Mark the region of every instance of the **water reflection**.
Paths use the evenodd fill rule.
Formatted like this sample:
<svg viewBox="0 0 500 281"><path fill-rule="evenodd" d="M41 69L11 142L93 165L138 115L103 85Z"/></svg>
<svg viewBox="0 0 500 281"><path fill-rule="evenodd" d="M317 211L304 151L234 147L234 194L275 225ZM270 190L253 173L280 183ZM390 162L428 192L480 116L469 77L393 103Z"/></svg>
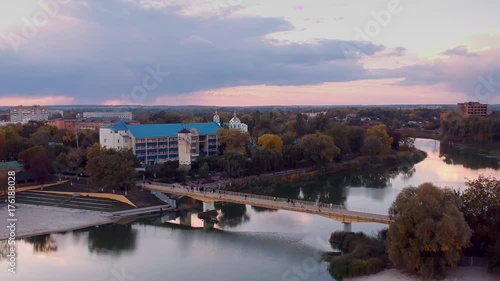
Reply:
<svg viewBox="0 0 500 281"><path fill-rule="evenodd" d="M89 251L94 253L118 256L123 253L132 252L136 249L137 230L132 228L132 225L110 224L108 225L104 225L88 229L88 247Z"/></svg>
<svg viewBox="0 0 500 281"><path fill-rule="evenodd" d="M33 245L33 251L36 252L45 253L56 252L58 248L56 242L51 236L50 234L45 234L47 235L43 235L26 238L23 240L28 243Z"/></svg>
<svg viewBox="0 0 500 281"><path fill-rule="evenodd" d="M217 218L219 222L219 226L223 228L227 227L232 228L239 226L250 221L250 217L247 213L247 207L246 205L227 203L223 203L218 206L214 206L221 211Z"/></svg>
<svg viewBox="0 0 500 281"><path fill-rule="evenodd" d="M440 146L440 156L446 164L453 165L461 165L466 168L469 168L475 170L487 168L498 170L500 169L500 161L498 158L479 153L471 148L465 147L461 145L450 143L446 143L442 142Z"/></svg>
<svg viewBox="0 0 500 281"><path fill-rule="evenodd" d="M261 207L251 206L251 207L254 211L258 213L271 212L276 212L279 210L273 209L272 209Z"/></svg>
<svg viewBox="0 0 500 281"><path fill-rule="evenodd" d="M0 261L4 260L5 259L6 261L7 257L8 253L9 253L9 249L8 240L3 240L1 241L0 242Z"/></svg>

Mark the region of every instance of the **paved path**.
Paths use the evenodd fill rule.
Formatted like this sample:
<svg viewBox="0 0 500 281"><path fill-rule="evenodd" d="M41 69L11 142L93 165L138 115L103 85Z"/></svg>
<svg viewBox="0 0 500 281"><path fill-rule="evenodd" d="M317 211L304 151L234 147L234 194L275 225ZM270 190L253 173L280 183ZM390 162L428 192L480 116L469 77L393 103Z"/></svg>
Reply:
<svg viewBox="0 0 500 281"><path fill-rule="evenodd" d="M150 190L154 190L169 194L188 196L188 197L205 202L226 202L244 204L272 209L280 209L319 215L345 223L360 222L373 222L387 224L391 223L388 215L380 212L365 210L356 210L352 209L348 210L343 206L324 204L319 208L317 202L299 200L295 200L294 204L287 202L287 199L260 195L218 190L211 192L204 192L196 190L191 190L184 186L178 184L146 183L143 188Z"/></svg>

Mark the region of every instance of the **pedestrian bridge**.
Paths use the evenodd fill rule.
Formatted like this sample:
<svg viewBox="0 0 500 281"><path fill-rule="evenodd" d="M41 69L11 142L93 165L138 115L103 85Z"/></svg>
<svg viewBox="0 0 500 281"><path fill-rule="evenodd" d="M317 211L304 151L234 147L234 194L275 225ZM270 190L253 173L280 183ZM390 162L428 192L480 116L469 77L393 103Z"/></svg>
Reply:
<svg viewBox="0 0 500 281"><path fill-rule="evenodd" d="M343 206L326 204L319 208L317 202L298 200L294 200L294 204L288 203L286 198L277 198L268 196L228 191L218 191L212 192L193 190L187 187L176 184L152 183L145 183L144 189L149 190L153 190L169 194L186 196L204 202L204 211L214 210L214 202L225 202L241 204L245 204L272 209L287 210L318 215L342 222L346 231L351 231L351 223L358 222L370 222L386 224L390 224L390 219L388 215L381 212L358 209L347 209Z"/></svg>

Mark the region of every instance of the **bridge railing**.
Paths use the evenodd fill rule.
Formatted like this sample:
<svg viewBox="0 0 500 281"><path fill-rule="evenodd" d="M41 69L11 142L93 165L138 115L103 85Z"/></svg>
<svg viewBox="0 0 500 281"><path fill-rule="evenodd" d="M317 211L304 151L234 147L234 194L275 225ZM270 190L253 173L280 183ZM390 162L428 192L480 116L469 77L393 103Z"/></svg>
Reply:
<svg viewBox="0 0 500 281"><path fill-rule="evenodd" d="M245 194L248 199L257 199L278 202L285 203L289 203L288 198L277 197L271 196L254 194L250 193L244 193L232 191L223 190L215 189L208 188L203 191L195 190L197 191L191 191L191 187L187 186L183 186L178 184L171 184L156 182L151 184L158 185L178 189L186 189L190 192L201 194L219 194L219 191L225 195L235 196L245 198ZM381 215L388 215L387 211L383 211L364 208L357 208L351 207L347 208L343 205L332 204L331 209L351 211ZM298 199L292 199L296 206L309 206L314 207L318 206L318 202L302 200ZM323 209L330 209L330 203L325 203L321 202ZM211 193L212 189L215 193Z"/></svg>

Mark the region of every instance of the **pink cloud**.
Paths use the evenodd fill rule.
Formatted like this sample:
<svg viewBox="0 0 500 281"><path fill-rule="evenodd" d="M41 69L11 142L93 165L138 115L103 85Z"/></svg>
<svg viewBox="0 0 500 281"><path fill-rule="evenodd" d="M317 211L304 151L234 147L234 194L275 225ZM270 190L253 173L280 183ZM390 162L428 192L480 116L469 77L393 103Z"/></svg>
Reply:
<svg viewBox="0 0 500 281"><path fill-rule="evenodd" d="M51 96L33 97L11 96L5 97L0 97L0 104L4 106L30 105L70 105L75 103L75 98L71 97L61 96Z"/></svg>
<svg viewBox="0 0 500 281"><path fill-rule="evenodd" d="M275 86L261 85L226 88L180 95L166 96L157 99L153 104L185 105L244 106L277 105L359 105L371 104L376 105L395 104L429 103L434 104L458 102L464 99L463 94L446 90L445 85L423 86L407 86L393 85L401 79L380 79L376 80L365 80L349 82L326 83L310 86Z"/></svg>

